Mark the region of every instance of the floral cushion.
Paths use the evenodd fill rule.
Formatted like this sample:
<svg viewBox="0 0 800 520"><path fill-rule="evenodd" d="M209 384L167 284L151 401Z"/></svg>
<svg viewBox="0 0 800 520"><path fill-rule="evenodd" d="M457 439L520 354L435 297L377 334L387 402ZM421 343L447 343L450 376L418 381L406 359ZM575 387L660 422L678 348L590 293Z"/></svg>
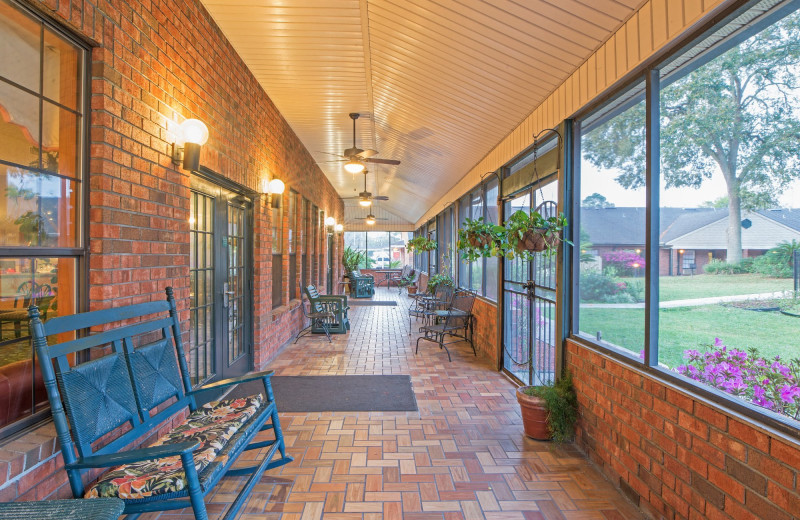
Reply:
<svg viewBox="0 0 800 520"><path fill-rule="evenodd" d="M201 442L194 452L195 466L198 473L210 464L231 438L256 412L263 402L263 397L259 394L251 397L209 402L190 414L185 422L156 441L153 446L190 441ZM114 468L106 474L86 492L85 498L110 497L117 497L130 500L142 499L163 494L180 492L186 489L187 483L179 455L159 459L143 461L124 465Z"/></svg>

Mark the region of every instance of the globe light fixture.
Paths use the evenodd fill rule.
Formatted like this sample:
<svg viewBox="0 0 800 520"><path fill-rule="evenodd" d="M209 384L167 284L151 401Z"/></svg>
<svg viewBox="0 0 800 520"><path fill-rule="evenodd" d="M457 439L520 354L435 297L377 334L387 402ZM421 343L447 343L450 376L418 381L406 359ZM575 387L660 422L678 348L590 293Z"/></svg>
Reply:
<svg viewBox="0 0 800 520"><path fill-rule="evenodd" d="M209 135L209 131L206 125L202 121L195 119L186 119L178 128L176 139L173 144L172 157L173 163L180 166L185 170L193 171L199 168L200 151L202 146L208 141Z"/></svg>
<svg viewBox="0 0 800 520"><path fill-rule="evenodd" d="M357 159L351 158L345 163L344 167L346 171L353 174L360 173L364 171L365 167L364 163Z"/></svg>
<svg viewBox="0 0 800 520"><path fill-rule="evenodd" d="M365 222L366 224L372 226L370 225L374 225L376 223L375 216L371 214L370 214L366 217Z"/></svg>
<svg viewBox="0 0 800 520"><path fill-rule="evenodd" d="M341 234L342 233L344 228L343 224L337 223L339 224L335 224L334 229L337 234Z"/></svg>
<svg viewBox="0 0 800 520"><path fill-rule="evenodd" d="M360 197L359 200L359 205L363 207L368 207L372 205L372 201L371 198L365 197Z"/></svg>

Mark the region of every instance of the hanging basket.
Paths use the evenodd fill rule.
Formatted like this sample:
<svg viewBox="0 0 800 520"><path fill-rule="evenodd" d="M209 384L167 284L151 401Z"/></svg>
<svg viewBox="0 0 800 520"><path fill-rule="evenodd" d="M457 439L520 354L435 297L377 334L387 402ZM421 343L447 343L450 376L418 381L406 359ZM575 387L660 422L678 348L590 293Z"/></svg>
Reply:
<svg viewBox="0 0 800 520"><path fill-rule="evenodd" d="M547 250L556 248L560 241L560 237L557 233L546 234L547 229L539 228L527 230L517 244L516 248L518 252L528 251L531 252L542 252Z"/></svg>
<svg viewBox="0 0 800 520"><path fill-rule="evenodd" d="M492 241L492 237L490 235L483 233L472 233L467 236L467 241L471 247L479 249L491 245Z"/></svg>

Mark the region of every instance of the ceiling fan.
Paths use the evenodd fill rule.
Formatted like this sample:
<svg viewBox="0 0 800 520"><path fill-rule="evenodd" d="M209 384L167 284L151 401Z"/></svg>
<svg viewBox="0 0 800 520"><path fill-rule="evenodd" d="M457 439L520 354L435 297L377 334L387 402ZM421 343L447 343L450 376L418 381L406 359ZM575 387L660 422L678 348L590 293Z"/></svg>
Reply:
<svg viewBox="0 0 800 520"><path fill-rule="evenodd" d="M356 146L356 121L361 114L355 113L350 113L349 116L353 122L353 147L348 149L344 150L342 155L328 152L321 152L329 155L333 155L341 158L334 161L327 162L337 162L346 161L344 166L346 171L350 173L362 173L365 169L365 162L394 165L399 165L401 161L397 160L374 158L373 156L377 155L378 151L370 149L362 150Z"/></svg>
<svg viewBox="0 0 800 520"><path fill-rule="evenodd" d="M348 197L343 198L343 200L351 200L358 199L359 205L363 207L367 207L371 206L373 200L389 200L388 196L383 196L377 195L373 196L371 192L367 191L367 175L368 171L364 169L364 191L360 192L358 196Z"/></svg>
<svg viewBox="0 0 800 520"><path fill-rule="evenodd" d="M358 220L364 220L366 224L371 226L375 224L377 220L390 220L386 218L379 218L374 215L370 212L366 217L362 217L355 219Z"/></svg>

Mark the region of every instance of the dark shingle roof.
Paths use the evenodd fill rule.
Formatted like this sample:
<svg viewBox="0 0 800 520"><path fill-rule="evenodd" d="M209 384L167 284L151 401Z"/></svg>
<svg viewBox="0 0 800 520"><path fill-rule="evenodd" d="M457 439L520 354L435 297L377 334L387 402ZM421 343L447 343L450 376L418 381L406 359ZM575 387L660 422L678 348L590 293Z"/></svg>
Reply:
<svg viewBox="0 0 800 520"><path fill-rule="evenodd" d="M646 217L645 208L639 207L581 208L581 225L587 232L593 245L645 245L645 227ZM660 208L661 244L728 217L728 209L698 208ZM757 213L796 230L800 231L800 209L776 209L772 210L758 210Z"/></svg>

